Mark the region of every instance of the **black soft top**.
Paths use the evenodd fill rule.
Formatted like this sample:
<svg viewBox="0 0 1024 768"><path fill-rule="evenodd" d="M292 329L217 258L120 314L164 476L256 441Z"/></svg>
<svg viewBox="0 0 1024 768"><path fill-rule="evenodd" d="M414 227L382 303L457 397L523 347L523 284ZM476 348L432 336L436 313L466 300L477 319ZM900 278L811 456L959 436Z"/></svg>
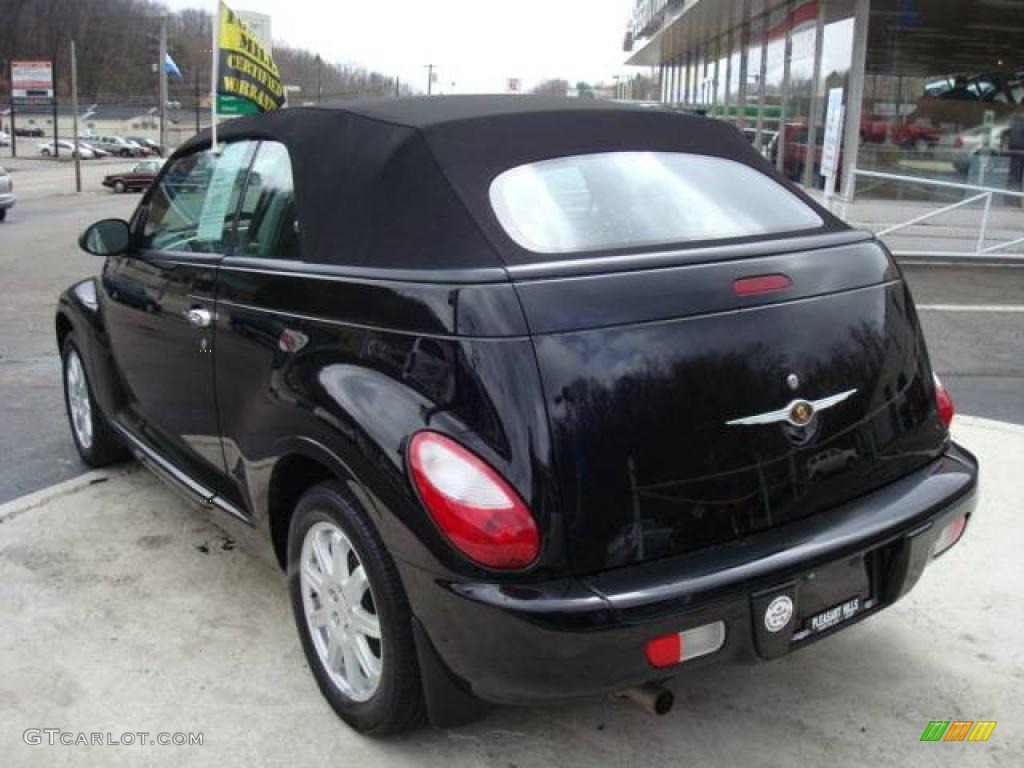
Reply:
<svg viewBox="0 0 1024 768"><path fill-rule="evenodd" d="M696 116L596 100L525 96L449 96L424 98L353 100L335 105L286 109L233 120L218 127L218 140L264 139L282 142L291 153L304 257L307 261L363 267L415 269L460 269L536 263L552 257L522 249L504 232L491 207L488 193L493 179L509 168L552 158L611 151L666 151L718 156L741 162L776 179L817 212L825 224L814 235L848 228L778 174L735 128L719 121ZM176 155L210 144L209 131L204 131L181 147Z"/></svg>

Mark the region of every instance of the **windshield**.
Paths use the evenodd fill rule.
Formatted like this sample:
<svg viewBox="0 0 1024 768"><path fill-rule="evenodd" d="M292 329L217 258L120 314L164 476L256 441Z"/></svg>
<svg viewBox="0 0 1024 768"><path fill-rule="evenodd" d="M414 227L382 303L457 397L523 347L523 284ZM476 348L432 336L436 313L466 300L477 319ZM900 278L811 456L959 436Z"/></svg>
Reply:
<svg viewBox="0 0 1024 768"><path fill-rule="evenodd" d="M521 247L540 253L566 253L734 238L806 230L823 226L823 220L808 206L771 177L740 163L722 158L680 153L638 152L617 152L559 158L521 166L502 173L494 181L489 192L492 206L505 232Z"/></svg>

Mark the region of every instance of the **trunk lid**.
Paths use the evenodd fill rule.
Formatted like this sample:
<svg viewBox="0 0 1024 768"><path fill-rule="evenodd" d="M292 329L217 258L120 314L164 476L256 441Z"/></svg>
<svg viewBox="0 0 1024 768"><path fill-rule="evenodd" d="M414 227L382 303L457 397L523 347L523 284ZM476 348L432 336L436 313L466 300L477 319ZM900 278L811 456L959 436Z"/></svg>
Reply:
<svg viewBox="0 0 1024 768"><path fill-rule="evenodd" d="M871 238L844 233L841 244L829 247L809 238L818 247L736 259L724 248L717 259L663 268L558 277L520 276L515 280L534 342L550 420L558 488L566 515L568 548L574 571L582 574L692 551L743 538L831 508L892 481L930 461L943 450L947 435L936 414L929 362L909 292L885 249ZM737 296L735 281L784 274L791 285L771 292ZM807 402L816 413L807 425L794 425L808 415Z"/></svg>

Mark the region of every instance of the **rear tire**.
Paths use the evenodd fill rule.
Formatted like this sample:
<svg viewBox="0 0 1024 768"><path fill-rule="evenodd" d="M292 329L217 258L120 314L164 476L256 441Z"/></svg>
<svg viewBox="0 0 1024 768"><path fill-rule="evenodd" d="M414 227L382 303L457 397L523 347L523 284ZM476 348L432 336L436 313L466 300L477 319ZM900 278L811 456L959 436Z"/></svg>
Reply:
<svg viewBox="0 0 1024 768"><path fill-rule="evenodd" d="M322 693L339 717L354 729L367 735L382 736L410 730L423 722L425 709L408 602L395 566L374 526L344 485L334 480L313 487L302 496L291 520L288 543L288 581L295 622L311 670Z"/></svg>
<svg viewBox="0 0 1024 768"><path fill-rule="evenodd" d="M0 208L0 222L3 222L5 220L7 213L7 209L5 208Z"/></svg>
<svg viewBox="0 0 1024 768"><path fill-rule="evenodd" d="M106 418L96 403L85 369L84 363L73 335L69 334L65 340L62 351L62 366L65 404L73 440L80 456L85 463L93 467L103 467L126 459L129 454L120 442Z"/></svg>

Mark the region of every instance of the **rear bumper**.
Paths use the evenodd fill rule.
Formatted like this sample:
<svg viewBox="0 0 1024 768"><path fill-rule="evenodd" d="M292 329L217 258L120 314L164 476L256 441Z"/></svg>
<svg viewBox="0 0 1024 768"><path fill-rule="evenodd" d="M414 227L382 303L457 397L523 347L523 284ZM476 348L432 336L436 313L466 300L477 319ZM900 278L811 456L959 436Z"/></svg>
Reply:
<svg viewBox="0 0 1024 768"><path fill-rule="evenodd" d="M497 703L542 703L610 693L718 661L776 656L837 631L895 602L915 585L929 562L936 537L947 523L975 509L978 463L968 452L953 444L943 456L920 470L858 500L804 520L732 544L684 556L606 572L584 579L566 579L524 586L444 580L408 564L399 564L414 612L449 671L480 699ZM801 639L788 633L767 643L756 628L762 622L764 595L786 593L793 599L797 616L801 616L801 595L820 568L864 555L873 565L871 593L866 609L832 629ZM643 650L650 639L717 621L726 623L725 643L717 653L666 669L656 669L648 665Z"/></svg>
<svg viewBox="0 0 1024 768"><path fill-rule="evenodd" d="M15 195L11 194L0 194L0 208L5 209L13 208L15 204L16 200Z"/></svg>

